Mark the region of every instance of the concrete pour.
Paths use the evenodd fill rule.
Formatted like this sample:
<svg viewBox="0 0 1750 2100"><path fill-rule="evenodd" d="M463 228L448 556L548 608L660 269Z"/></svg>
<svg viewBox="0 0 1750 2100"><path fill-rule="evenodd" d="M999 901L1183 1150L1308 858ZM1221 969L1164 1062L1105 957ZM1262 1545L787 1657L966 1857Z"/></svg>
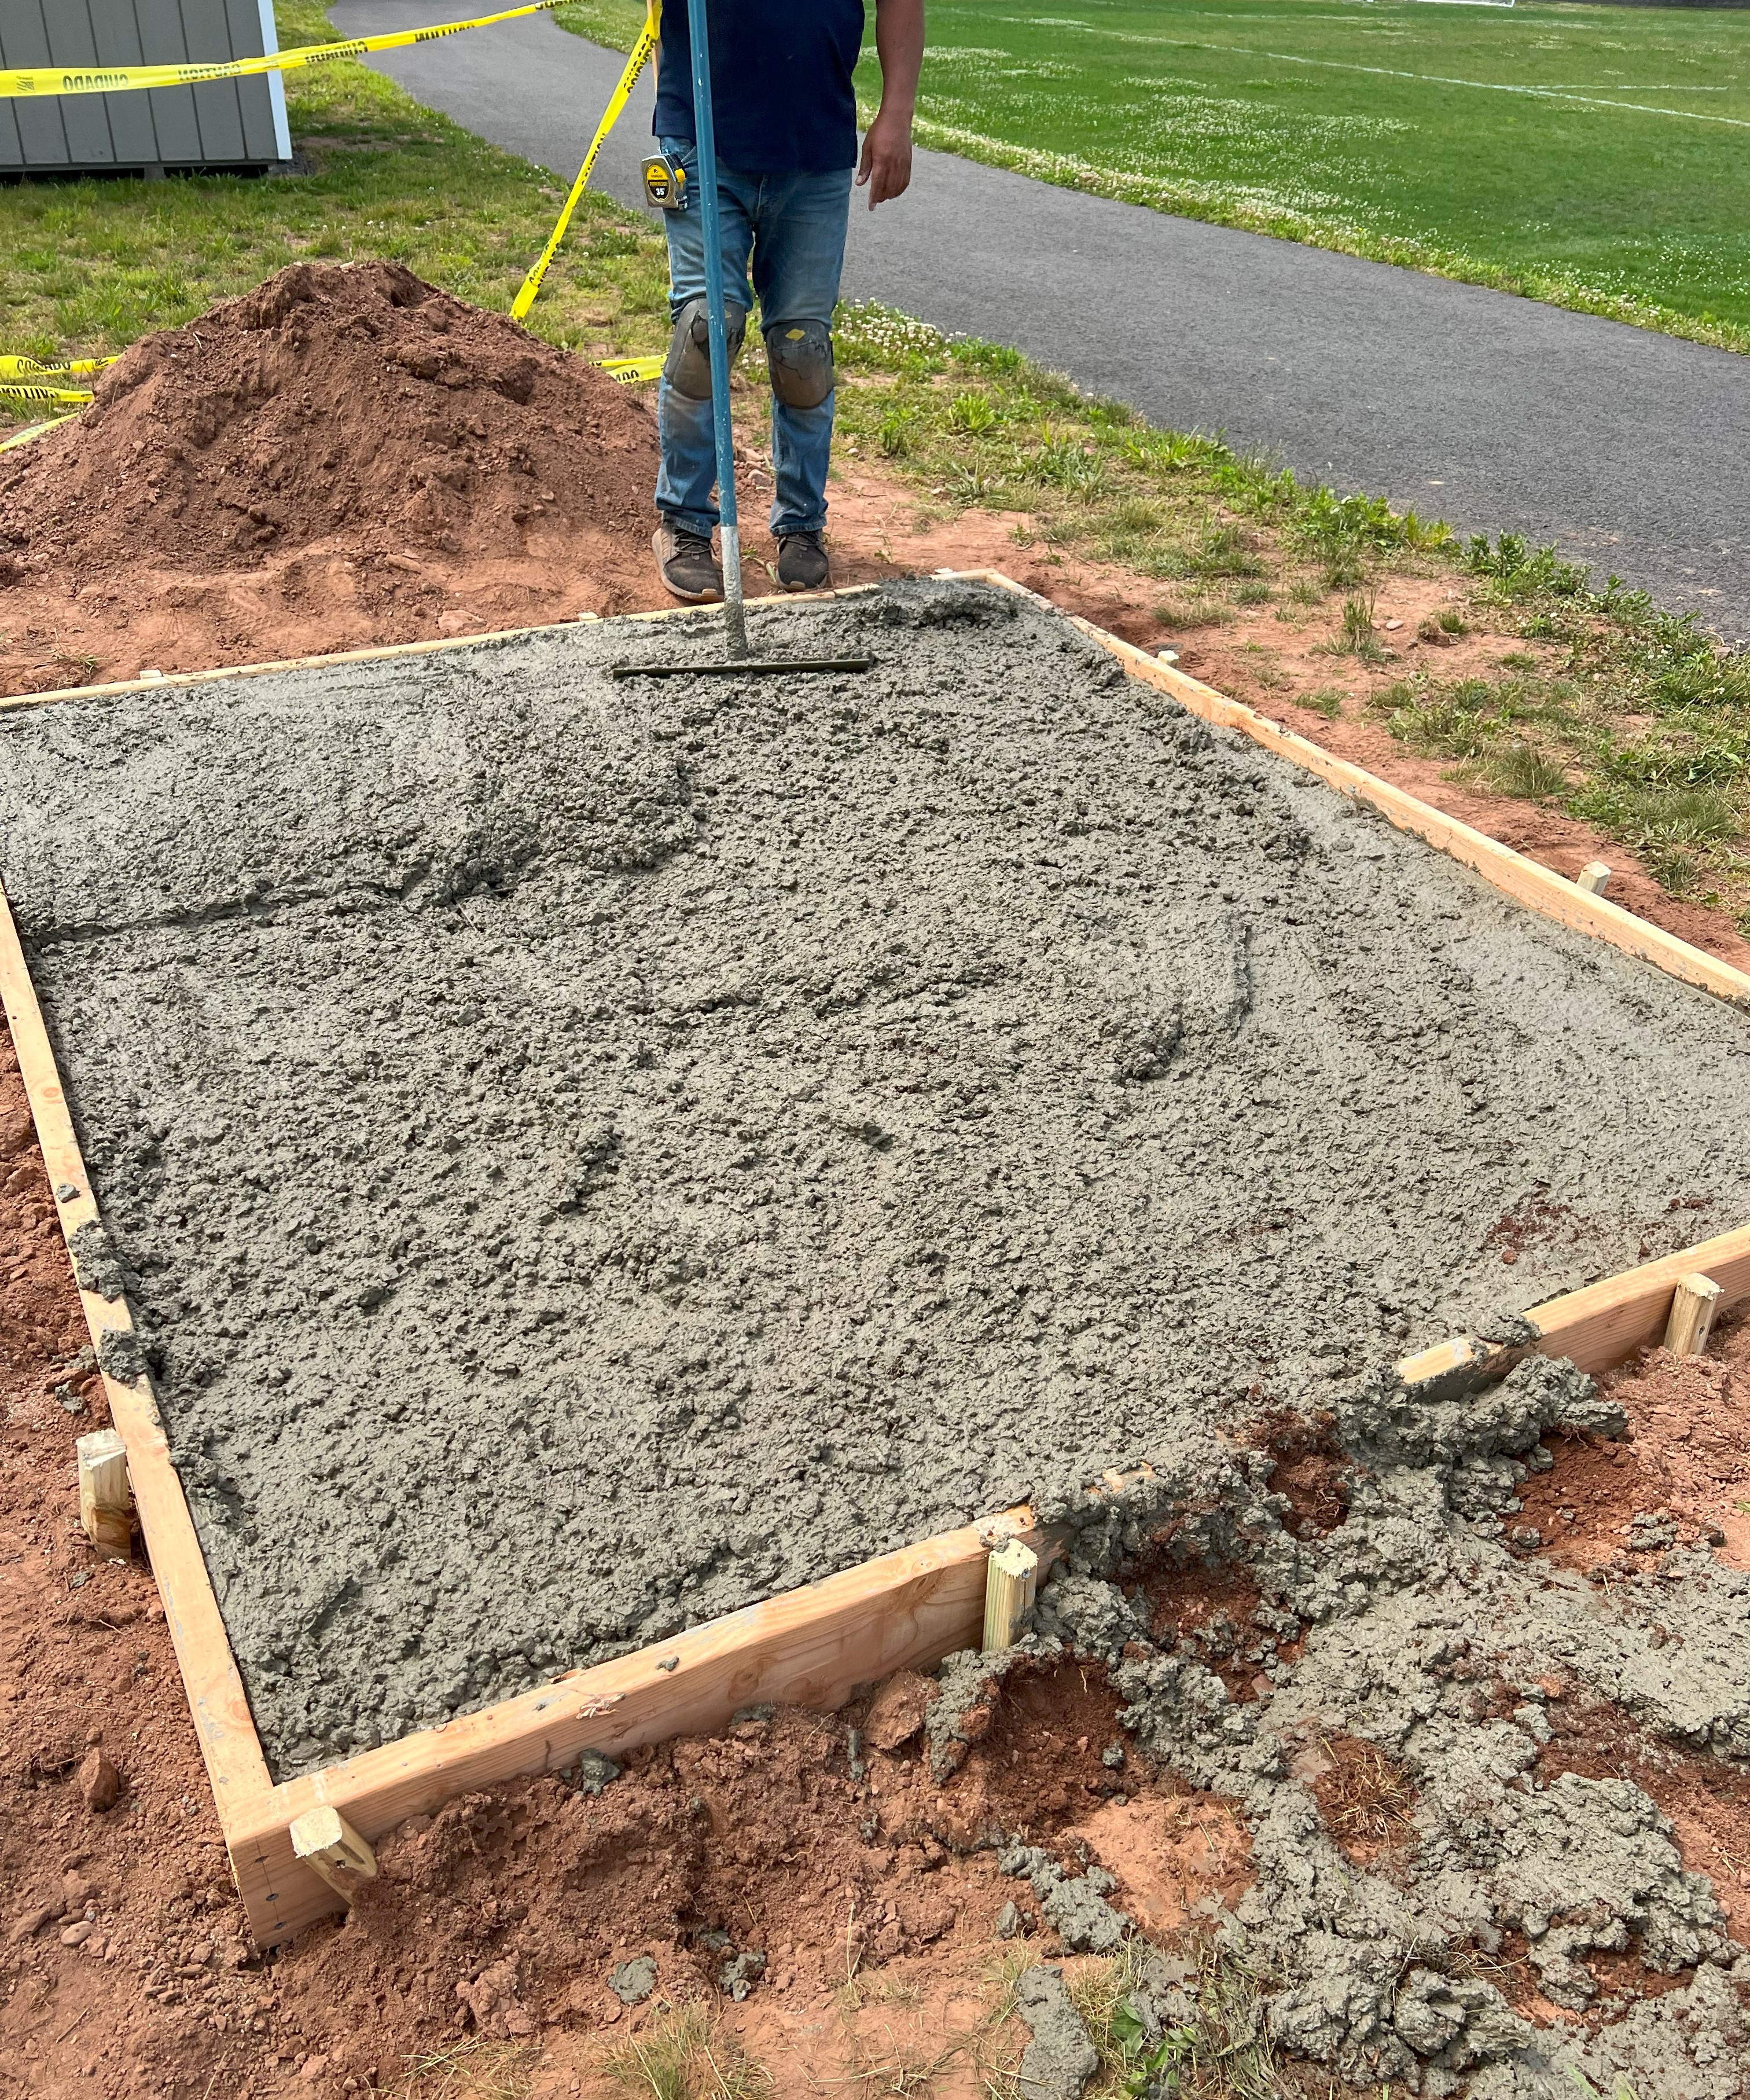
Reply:
<svg viewBox="0 0 1750 2100"><path fill-rule="evenodd" d="M1333 1445L1350 1462L1342 1521L1325 1536L1294 1536L1266 1454L1188 1434L1173 1465L1117 1498L1066 1509L1074 1543L1042 1593L1034 1627L1016 1650L950 1658L926 1723L937 1772L954 1767L961 1716L987 1726L993 1678L1064 1652L1105 1667L1130 1704L1119 1718L1150 1756L1234 1801L1251 1828L1254 1885L1235 1908L1205 1921L1257 1982L1269 2038L1357 2085L1480 2100L1549 2100L1580 2092L1661 2100L1741 2100L1750 2050L1750 1953L1732 1939L1708 1877L1686 1868L1669 1820L1629 1779L1540 1774L1552 1670L1664 1743L1735 1767L1750 1754L1750 1578L1700 1552L1674 1553L1613 1587L1514 1552L1507 1523L1526 1476L1550 1463L1538 1439L1554 1425L1618 1436L1625 1420L1572 1366L1531 1357L1498 1387L1446 1400L1404 1392L1389 1375L1360 1381L1331 1400ZM1355 1736L1399 1760L1416 1793L1405 1840L1390 1857L1360 1866L1325 1823L1314 1786L1323 1740ZM1156 1642L1148 1603L1113 1581L1150 1540L1166 1538L1173 1568L1243 1567L1262 1599L1249 1627L1219 1614L1191 1639ZM1012 1843L1002 1870L1032 1882L1044 1919L1072 1952L1119 1945L1130 1928L1104 1871L1071 1875L1041 1848ZM1499 1987L1516 1944L1541 1996L1570 2015L1533 2024ZM1611 1983L1598 1964L1620 1955L1640 1963L1654 1985ZM1249 1697L1235 1698L1219 1670L1242 1663L1254 1672Z"/></svg>
<svg viewBox="0 0 1750 2100"><path fill-rule="evenodd" d="M1510 905L1461 868L1122 675L1069 625L998 592L942 582L755 614L759 650L872 651L866 677L611 683L611 661L718 647L710 620L607 624L456 650L15 712L0 717L0 855L209 1566L269 1759L285 1776L998 1508L1175 1447L1214 1414L1298 1404L1406 1350L1750 1217L1744 1020L1720 1003Z"/></svg>

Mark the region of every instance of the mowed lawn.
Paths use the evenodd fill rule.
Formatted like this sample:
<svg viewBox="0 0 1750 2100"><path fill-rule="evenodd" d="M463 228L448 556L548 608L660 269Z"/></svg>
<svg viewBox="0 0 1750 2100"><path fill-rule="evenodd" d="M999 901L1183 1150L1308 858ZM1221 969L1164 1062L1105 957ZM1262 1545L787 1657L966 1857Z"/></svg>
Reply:
<svg viewBox="0 0 1750 2100"><path fill-rule="evenodd" d="M1227 0L1219 8L1170 0L1082 0L1043 15L1005 0L932 0L920 113L929 143L1110 194L1461 276L1750 346L1750 12L1665 8L1452 6L1387 0L1345 6L1326 0Z"/></svg>
<svg viewBox="0 0 1750 2100"><path fill-rule="evenodd" d="M1043 13L1023 0L928 0L929 44L919 111L923 143L1094 192L1442 272L1741 349L1750 348L1750 11L1660 7L1442 5L1409 0L1062 0ZM560 19L624 45L643 11L624 0L574 0ZM858 87L871 104L879 90L871 29Z"/></svg>

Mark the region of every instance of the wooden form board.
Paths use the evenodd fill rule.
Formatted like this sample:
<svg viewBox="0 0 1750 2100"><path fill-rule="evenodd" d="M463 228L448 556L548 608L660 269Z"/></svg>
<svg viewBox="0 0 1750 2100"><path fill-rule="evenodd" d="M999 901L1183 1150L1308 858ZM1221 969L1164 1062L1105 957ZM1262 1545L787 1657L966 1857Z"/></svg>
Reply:
<svg viewBox="0 0 1750 2100"><path fill-rule="evenodd" d="M289 1782L272 1783L150 1387L104 1375L112 1418L127 1444L130 1480L235 1875L256 1941L266 1948L342 1906L342 1898L293 1853L289 1826L312 1807L334 1807L368 1842L470 1789L564 1767L591 1748L611 1755L674 1736L719 1727L743 1705L774 1701L830 1708L897 1668L928 1665L981 1638L991 1548L1016 1538L1038 1552L1042 1577L1059 1545L1024 1508L888 1555L651 1647ZM1311 771L1474 868L1509 896L1727 999L1750 1000L1750 979L1598 898L1086 623L1076 621L1137 677ZM1721 1284L1722 1308L1750 1296L1750 1226L1532 1308L1535 1339L1509 1349L1460 1336L1400 1364L1406 1383L1497 1375L1530 1348L1602 1370L1662 1334L1679 1277L1699 1269ZM47 1032L4 890L0 888L0 989L52 1186L75 1192L57 1207L66 1238L99 1215ZM155 692L280 670L432 653L496 638L476 637L3 701L0 708L130 692ZM81 1290L94 1343L132 1330L126 1304ZM998 571L976 579L1022 592Z"/></svg>
<svg viewBox="0 0 1750 2100"><path fill-rule="evenodd" d="M126 1383L105 1372L102 1380L113 1423L126 1445L130 1482L223 1826L238 1802L270 1785L268 1772L179 1476L171 1463L163 1427L148 1382ZM0 887L0 992L64 1234L68 1240L99 1216L46 1030L8 902ZM132 1336L132 1321L124 1298L111 1301L82 1287L80 1295L94 1347L105 1352L107 1336Z"/></svg>

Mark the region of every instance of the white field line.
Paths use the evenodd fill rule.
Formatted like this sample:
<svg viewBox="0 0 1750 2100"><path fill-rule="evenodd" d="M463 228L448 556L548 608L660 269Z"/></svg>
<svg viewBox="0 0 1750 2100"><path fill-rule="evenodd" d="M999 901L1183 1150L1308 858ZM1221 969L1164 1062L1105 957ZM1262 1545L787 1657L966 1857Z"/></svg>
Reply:
<svg viewBox="0 0 1750 2100"><path fill-rule="evenodd" d="M1267 57L1279 62L1482 90L1560 99L1593 107L1612 108L1750 129L1750 119L1739 119L1704 112L1690 112L1583 95L1562 89L1516 84L1483 82L1453 77L1434 76L1352 62L1325 60L1248 46L1212 44L1202 41L1153 37L1095 28L1091 33L1128 43Z"/></svg>

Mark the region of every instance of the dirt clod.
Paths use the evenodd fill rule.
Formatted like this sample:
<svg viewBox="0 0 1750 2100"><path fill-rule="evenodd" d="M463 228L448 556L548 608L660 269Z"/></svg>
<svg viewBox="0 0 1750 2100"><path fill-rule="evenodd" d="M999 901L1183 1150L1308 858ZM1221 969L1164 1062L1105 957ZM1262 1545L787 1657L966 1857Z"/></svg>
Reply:
<svg viewBox="0 0 1750 2100"><path fill-rule="evenodd" d="M872 1702L863 1724L863 1735L870 1747L879 1751L895 1751L912 1740L923 1727L927 1710L936 1696L937 1687L933 1680L912 1671L901 1671L887 1681Z"/></svg>
<svg viewBox="0 0 1750 2100"><path fill-rule="evenodd" d="M121 1776L114 1763L101 1749L94 1747L81 1764L78 1775L80 1793L88 1813L102 1814L114 1807L121 1794Z"/></svg>

